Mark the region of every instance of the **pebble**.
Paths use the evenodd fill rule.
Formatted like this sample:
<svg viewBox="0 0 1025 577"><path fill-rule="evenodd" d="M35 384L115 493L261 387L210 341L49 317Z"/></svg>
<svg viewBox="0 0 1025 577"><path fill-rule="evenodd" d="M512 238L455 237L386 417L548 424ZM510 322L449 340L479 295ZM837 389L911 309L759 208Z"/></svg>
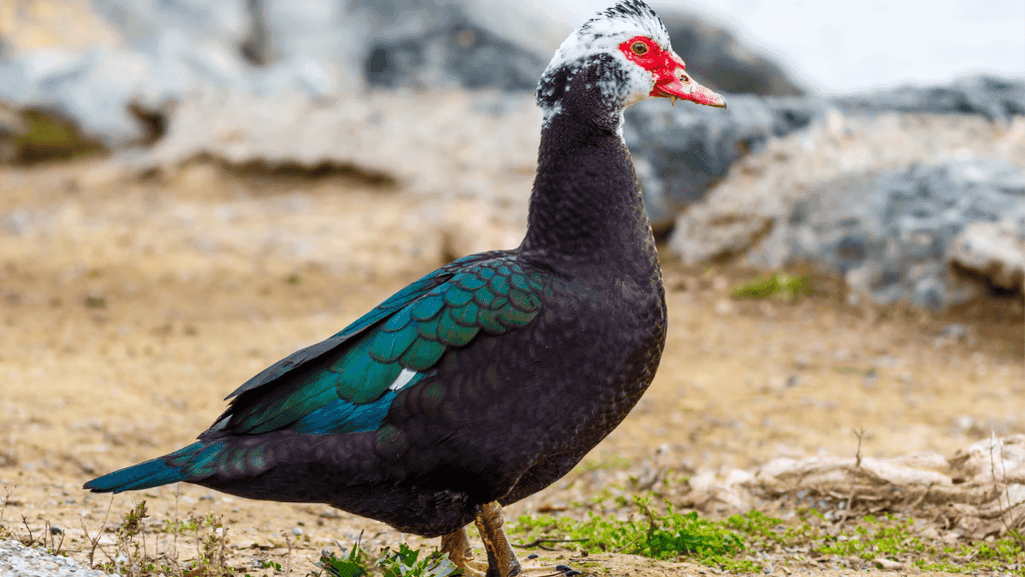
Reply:
<svg viewBox="0 0 1025 577"><path fill-rule="evenodd" d="M338 519L342 517L337 510L331 507L325 507L319 514L320 517L330 519Z"/></svg>

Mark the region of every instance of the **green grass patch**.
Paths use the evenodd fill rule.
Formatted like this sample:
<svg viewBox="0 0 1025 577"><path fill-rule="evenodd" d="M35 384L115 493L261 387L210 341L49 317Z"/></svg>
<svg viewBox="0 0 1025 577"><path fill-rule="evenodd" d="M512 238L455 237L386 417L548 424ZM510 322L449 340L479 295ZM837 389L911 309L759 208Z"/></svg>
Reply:
<svg viewBox="0 0 1025 577"><path fill-rule="evenodd" d="M813 509L799 509L797 519L788 522L754 511L720 520L703 519L695 512L679 513L666 501L658 511L652 505L652 496L612 497L620 515L627 513L627 519L603 516L590 512L585 520L540 515L522 516L510 528L510 533L523 535L520 545L525 547L573 543L567 546L591 553L619 553L639 555L666 561L690 561L737 573L757 573L767 568L767 564L829 567L844 559L850 566L892 568L894 563L924 571L942 571L966 574L997 571L1025 577L1025 557L1020 538L1015 534L999 539L949 547L937 539L924 538L914 529L915 521L910 518L864 516L848 529L838 526ZM590 502L599 506L610 494L604 492Z"/></svg>
<svg viewBox="0 0 1025 577"><path fill-rule="evenodd" d="M328 577L368 577L372 575L383 577L454 577L464 574L447 556L439 551L435 551L420 559L420 550L413 550L405 544L401 544L397 552L387 548L375 559L356 542L346 557L340 558L333 555L321 557L319 565Z"/></svg>
<svg viewBox="0 0 1025 577"><path fill-rule="evenodd" d="M760 299L771 297L794 301L799 297L814 294L811 284L810 276L798 276L785 273L774 273L768 276L753 279L738 286L731 291L732 299Z"/></svg>
<svg viewBox="0 0 1025 577"><path fill-rule="evenodd" d="M19 130L13 137L14 150L19 161L30 163L51 160L60 160L104 152L103 147L97 142L87 137L70 121L52 112L30 109L19 113L24 130Z"/></svg>
<svg viewBox="0 0 1025 577"><path fill-rule="evenodd" d="M586 459L574 468L574 472L579 472L584 473L599 470L619 470L628 468L632 463L630 460L620 456L603 452L599 459Z"/></svg>
<svg viewBox="0 0 1025 577"><path fill-rule="evenodd" d="M999 571L1016 575L1025 575L1025 555L1021 546L1021 536L1012 530L1010 535L990 542L984 541L950 546L933 540L925 539L913 532L914 519L898 520L892 516L881 519L868 515L852 531L839 533L833 540L823 543L817 550L823 554L859 558L872 564L881 559L906 563L924 571L940 571L956 573L975 573L981 571Z"/></svg>
<svg viewBox="0 0 1025 577"><path fill-rule="evenodd" d="M616 504L633 509L627 520L600 516L590 511L586 520L578 521L564 517L538 516L521 516L511 531L539 537L534 542L538 544L548 541L544 536L552 536L551 543L566 540L575 542L580 549L592 553L620 553L641 555L661 560L675 560L687 558L709 566L718 566L734 572L749 572L761 570L761 565L741 556L746 548L745 537L726 522L701 519L696 512L677 513L667 501L663 513L652 508L652 496L644 497L634 495L631 500L621 496L615 498ZM748 528L752 531L765 531L763 525L771 520L756 512L732 521L733 526Z"/></svg>

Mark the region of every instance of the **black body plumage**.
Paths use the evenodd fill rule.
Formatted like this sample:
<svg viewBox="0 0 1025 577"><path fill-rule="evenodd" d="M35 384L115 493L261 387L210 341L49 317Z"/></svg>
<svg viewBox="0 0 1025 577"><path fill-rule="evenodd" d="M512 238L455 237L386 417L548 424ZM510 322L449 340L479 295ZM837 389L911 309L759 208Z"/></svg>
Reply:
<svg viewBox="0 0 1025 577"><path fill-rule="evenodd" d="M232 439L232 443L262 444L268 465L262 474L214 475L199 484L247 498L324 503L389 524L405 532L431 536L447 534L471 522L481 505L495 500L507 505L533 494L562 477L623 420L652 381L660 359L666 332L665 302L657 256L629 154L617 132L616 112L602 109L591 91L571 89L562 101L563 111L543 131L526 238L519 249L492 252L482 258L512 262L546 280L538 315L527 325L499 336L480 335L466 346L448 350L424 380L397 395L381 428L373 431L316 437L283 431ZM573 78L582 86L592 71L580 70ZM220 431L200 438L219 438Z"/></svg>

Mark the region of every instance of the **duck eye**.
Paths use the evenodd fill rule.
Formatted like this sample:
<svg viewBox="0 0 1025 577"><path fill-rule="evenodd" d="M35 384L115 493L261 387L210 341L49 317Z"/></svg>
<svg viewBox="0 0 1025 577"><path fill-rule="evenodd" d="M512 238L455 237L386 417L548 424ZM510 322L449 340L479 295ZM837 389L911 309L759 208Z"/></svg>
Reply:
<svg viewBox="0 0 1025 577"><path fill-rule="evenodd" d="M631 50L635 55L640 56L644 55L649 51L648 47L645 43L640 41L637 41L631 44Z"/></svg>

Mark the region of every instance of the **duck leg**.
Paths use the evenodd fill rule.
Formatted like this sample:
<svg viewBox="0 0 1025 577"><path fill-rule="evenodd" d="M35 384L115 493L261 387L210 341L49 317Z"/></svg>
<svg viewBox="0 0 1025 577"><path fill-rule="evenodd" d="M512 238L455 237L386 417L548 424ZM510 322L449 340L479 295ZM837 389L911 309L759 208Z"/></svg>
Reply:
<svg viewBox="0 0 1025 577"><path fill-rule="evenodd" d="M476 525L483 541L488 558L488 569L485 577L513 577L521 574L522 570L516 555L511 546L502 527L504 523L503 511L498 501L486 504L482 507L475 520Z"/></svg>
<svg viewBox="0 0 1025 577"><path fill-rule="evenodd" d="M441 536L441 553L447 553L450 560L458 567L463 570L466 577L484 577L487 565L473 560L473 554L466 528L464 527L452 533Z"/></svg>

